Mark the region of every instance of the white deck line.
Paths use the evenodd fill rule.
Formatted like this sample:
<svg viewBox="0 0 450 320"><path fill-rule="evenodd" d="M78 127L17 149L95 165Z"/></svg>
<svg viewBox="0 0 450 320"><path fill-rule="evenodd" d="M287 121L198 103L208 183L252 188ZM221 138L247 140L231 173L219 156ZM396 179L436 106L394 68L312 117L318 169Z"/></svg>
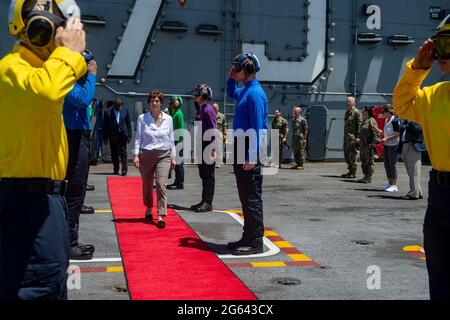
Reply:
<svg viewBox="0 0 450 320"><path fill-rule="evenodd" d="M95 259L87 260L70 260L71 265L72 264L89 263L109 262L121 262L122 260L122 258L93 258Z"/></svg>

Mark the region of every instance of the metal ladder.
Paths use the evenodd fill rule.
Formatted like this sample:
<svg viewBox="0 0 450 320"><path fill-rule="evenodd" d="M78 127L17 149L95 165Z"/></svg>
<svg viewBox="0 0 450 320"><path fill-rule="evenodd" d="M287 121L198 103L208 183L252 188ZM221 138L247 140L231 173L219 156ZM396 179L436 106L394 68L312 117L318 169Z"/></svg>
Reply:
<svg viewBox="0 0 450 320"><path fill-rule="evenodd" d="M232 61L237 53L237 18L238 13L237 10L238 5L237 2L239 0L223 0L224 6L224 30L222 64L223 62L222 72L223 86L224 90L223 95L223 112L226 116L230 115L231 117L234 113L234 105L233 101L228 100L226 92L226 76L230 67ZM227 107L233 107L230 113Z"/></svg>

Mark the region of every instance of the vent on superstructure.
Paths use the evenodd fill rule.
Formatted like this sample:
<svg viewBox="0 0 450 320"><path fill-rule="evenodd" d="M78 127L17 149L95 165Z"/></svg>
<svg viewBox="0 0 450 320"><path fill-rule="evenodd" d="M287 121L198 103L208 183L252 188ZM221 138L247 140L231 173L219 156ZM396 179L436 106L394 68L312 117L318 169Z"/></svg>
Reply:
<svg viewBox="0 0 450 320"><path fill-rule="evenodd" d="M405 35L394 35L390 37L389 42L390 45L409 45L415 43L415 42L413 39L412 41L412 37Z"/></svg>
<svg viewBox="0 0 450 320"><path fill-rule="evenodd" d="M161 30L171 32L187 32L189 28L188 27L186 24L179 21L165 21L161 26Z"/></svg>
<svg viewBox="0 0 450 320"><path fill-rule="evenodd" d="M216 35L224 33L222 29L221 31L217 25L205 24L200 24L197 28L197 33L202 34Z"/></svg>
<svg viewBox="0 0 450 320"><path fill-rule="evenodd" d="M379 34L371 33L359 33L357 36L357 41L358 43L367 44L372 44L377 43L382 41L382 39Z"/></svg>
<svg viewBox="0 0 450 320"><path fill-rule="evenodd" d="M81 21L83 24L90 25L106 25L106 20L102 17L94 15L82 15L81 17Z"/></svg>

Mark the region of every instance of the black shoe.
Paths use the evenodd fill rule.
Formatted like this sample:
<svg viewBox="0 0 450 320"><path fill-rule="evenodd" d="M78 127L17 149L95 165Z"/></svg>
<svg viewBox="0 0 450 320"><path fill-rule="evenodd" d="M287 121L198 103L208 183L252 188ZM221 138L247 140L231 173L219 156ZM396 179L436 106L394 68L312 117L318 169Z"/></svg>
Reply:
<svg viewBox="0 0 450 320"><path fill-rule="evenodd" d="M118 171L114 171L113 174L114 175L119 175L119 172Z"/></svg>
<svg viewBox="0 0 450 320"><path fill-rule="evenodd" d="M184 185L182 183L180 184L174 183L172 184L167 186L167 189L171 190L184 189Z"/></svg>
<svg viewBox="0 0 450 320"><path fill-rule="evenodd" d="M243 245L231 250L231 254L237 256L250 255L263 253L264 250L262 245L255 247L254 247L250 245Z"/></svg>
<svg viewBox="0 0 450 320"><path fill-rule="evenodd" d="M86 190L89 191L94 191L95 190L95 186L91 185L87 185Z"/></svg>
<svg viewBox="0 0 450 320"><path fill-rule="evenodd" d="M227 245L227 250L234 250L239 247L248 243L248 240L244 237L239 240L234 242L229 242Z"/></svg>
<svg viewBox="0 0 450 320"><path fill-rule="evenodd" d="M200 203L193 205L189 208L191 208L191 210L195 211L198 207L202 206L204 203L202 200Z"/></svg>
<svg viewBox="0 0 450 320"><path fill-rule="evenodd" d="M121 176L122 175L123 176L127 176L127 172L122 172Z"/></svg>
<svg viewBox="0 0 450 320"><path fill-rule="evenodd" d="M91 260L93 256L92 253L86 252L78 245L76 246L70 247L69 254L69 258L72 260Z"/></svg>
<svg viewBox="0 0 450 320"><path fill-rule="evenodd" d="M95 212L94 208L90 206L87 206L83 205L81 212L81 214L94 214Z"/></svg>
<svg viewBox="0 0 450 320"><path fill-rule="evenodd" d="M163 229L166 227L166 224L164 220L159 220L158 223L158 228Z"/></svg>
<svg viewBox="0 0 450 320"><path fill-rule="evenodd" d="M198 207L193 211L198 212L209 212L213 210L212 205L205 202L200 206Z"/></svg>
<svg viewBox="0 0 450 320"><path fill-rule="evenodd" d="M95 251L95 247L92 245L88 244L84 244L78 243L77 247L78 246L83 252L90 254L93 254Z"/></svg>

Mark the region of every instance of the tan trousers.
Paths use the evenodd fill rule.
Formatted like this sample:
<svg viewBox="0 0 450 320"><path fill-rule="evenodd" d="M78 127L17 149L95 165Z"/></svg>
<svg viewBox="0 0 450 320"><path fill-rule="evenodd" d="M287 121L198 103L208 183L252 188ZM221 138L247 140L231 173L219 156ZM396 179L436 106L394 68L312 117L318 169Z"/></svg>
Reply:
<svg viewBox="0 0 450 320"><path fill-rule="evenodd" d="M154 150L142 150L139 156L140 164L140 168L139 168L143 182L143 195L144 205L148 208L153 208L153 183L155 177L156 179L157 209L158 216L167 216L167 193L166 186L171 164L171 155L170 150L166 151Z"/></svg>

